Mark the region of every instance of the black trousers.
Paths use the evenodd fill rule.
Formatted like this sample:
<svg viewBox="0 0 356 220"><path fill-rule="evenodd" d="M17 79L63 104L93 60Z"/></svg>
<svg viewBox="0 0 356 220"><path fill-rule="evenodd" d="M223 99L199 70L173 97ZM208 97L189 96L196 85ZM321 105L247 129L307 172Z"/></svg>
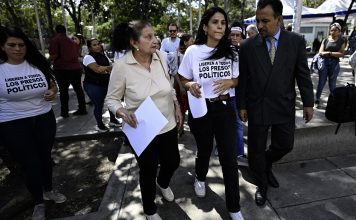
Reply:
<svg viewBox="0 0 356 220"><path fill-rule="evenodd" d="M235 119L236 115L233 111L229 101L223 102L224 101L211 102L207 101L207 105L208 111L206 115L200 118L193 118L191 114L188 115L188 121L191 131L195 138L197 146L197 152L195 168L196 178L200 181L205 181L209 166L209 162L213 146L214 135L216 140L220 164L221 164L225 187L226 205L229 212L236 212L240 211L240 207L239 202L240 198L239 193L239 186L236 147L236 137L235 133L236 129Z"/></svg>
<svg viewBox="0 0 356 220"><path fill-rule="evenodd" d="M51 154L56 132L56 121L52 109L50 112L41 115L0 123L0 136L5 146L9 151L12 156L21 166L24 172L26 185L33 198L35 204L43 203L43 190L48 191L52 190L52 165Z"/></svg>
<svg viewBox="0 0 356 220"><path fill-rule="evenodd" d="M85 102L85 97L82 86L81 81L82 71L83 70L80 69L76 70L55 70L55 74L59 89L60 94L61 110L62 115L64 113L68 113L69 109L68 105L69 99L69 95L68 90L70 85L72 85L77 97L79 110L84 110L86 109Z"/></svg>
<svg viewBox="0 0 356 220"><path fill-rule="evenodd" d="M257 185L262 190L262 194L267 192L267 186L268 186L266 173L272 168L272 163L279 160L293 149L294 139L295 123L293 120L292 122L280 124L268 125L258 125L249 123L248 128L248 154L249 166L255 177ZM268 132L271 128L271 144L267 150L267 142Z"/></svg>
<svg viewBox="0 0 356 220"><path fill-rule="evenodd" d="M139 173L140 179L139 179L144 212L145 214L150 215L156 213L157 207L154 201L156 194L156 178L157 176L157 181L162 188L167 188L173 175L175 171L179 166L180 160L180 156L178 146L177 131L177 127L165 133L156 136L148 146L138 158L136 154L135 155L140 169ZM158 177L157 175L158 163L160 166Z"/></svg>

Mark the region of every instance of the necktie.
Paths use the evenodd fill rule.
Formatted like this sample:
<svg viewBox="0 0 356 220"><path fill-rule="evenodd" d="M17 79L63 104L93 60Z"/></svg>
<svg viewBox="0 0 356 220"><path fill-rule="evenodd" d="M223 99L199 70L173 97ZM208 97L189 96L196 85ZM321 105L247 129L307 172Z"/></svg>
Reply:
<svg viewBox="0 0 356 220"><path fill-rule="evenodd" d="M271 60L272 65L274 62L274 61L276 50L275 43L276 39L273 37L269 37L269 42L270 40L271 46L269 51L269 55Z"/></svg>

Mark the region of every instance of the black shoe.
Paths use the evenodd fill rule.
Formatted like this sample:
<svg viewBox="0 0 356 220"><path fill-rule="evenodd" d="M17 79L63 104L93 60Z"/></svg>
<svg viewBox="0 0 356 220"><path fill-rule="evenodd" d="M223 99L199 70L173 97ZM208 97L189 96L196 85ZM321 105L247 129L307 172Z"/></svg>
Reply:
<svg viewBox="0 0 356 220"><path fill-rule="evenodd" d="M320 101L318 100L316 101L315 102L315 106L314 104L315 108L320 109L321 107Z"/></svg>
<svg viewBox="0 0 356 220"><path fill-rule="evenodd" d="M266 175L267 175L267 180L269 185L275 188L278 188L279 187L279 183L273 173L272 170L269 170Z"/></svg>
<svg viewBox="0 0 356 220"><path fill-rule="evenodd" d="M63 118L68 118L69 116L68 112L64 112L66 113L62 112L61 115Z"/></svg>
<svg viewBox="0 0 356 220"><path fill-rule="evenodd" d="M79 109L72 114L74 115L84 115L88 114L86 110L81 110Z"/></svg>
<svg viewBox="0 0 356 220"><path fill-rule="evenodd" d="M266 193L262 193L262 192L258 187L257 190L255 194L255 202L257 206L263 206L265 204L266 200Z"/></svg>
<svg viewBox="0 0 356 220"><path fill-rule="evenodd" d="M108 132L109 130L109 128L104 125L97 125L96 128L97 131L100 132Z"/></svg>

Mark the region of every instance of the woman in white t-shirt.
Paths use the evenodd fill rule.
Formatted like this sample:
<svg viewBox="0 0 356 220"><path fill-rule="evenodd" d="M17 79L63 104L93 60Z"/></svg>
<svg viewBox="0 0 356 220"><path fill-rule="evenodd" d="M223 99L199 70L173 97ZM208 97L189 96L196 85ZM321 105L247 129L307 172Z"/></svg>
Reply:
<svg viewBox="0 0 356 220"><path fill-rule="evenodd" d="M53 75L53 71L50 66L45 57L41 55L25 34L19 28L5 28L0 34L0 59L6 61L0 65L0 138L12 156L23 168L26 185L32 196L35 206L32 219L45 219L45 209L44 200L53 200L57 203L61 203L65 201L66 197L52 189L52 165L51 152L55 137L56 131L56 122L50 101L54 99L58 90Z"/></svg>
<svg viewBox="0 0 356 220"><path fill-rule="evenodd" d="M205 185L206 176L209 168L209 161L213 145L214 136L217 142L219 158L223 173L225 186L226 205L232 219L243 219L240 210L239 199L239 187L236 150L235 120L236 114L228 101L229 97L229 90L237 86L238 68L238 64L237 59L228 39L229 33L227 16L224 10L218 7L213 7L206 11L202 17L199 27L195 43L187 49L180 66L178 72L181 76L182 83L189 92L197 98L202 98L202 94L206 100L207 110L207 114L199 118L193 118L190 113L188 117L188 123L195 138L197 146L197 154L195 168L196 175L195 179L194 188L195 192L198 197L205 197L206 192Z"/></svg>

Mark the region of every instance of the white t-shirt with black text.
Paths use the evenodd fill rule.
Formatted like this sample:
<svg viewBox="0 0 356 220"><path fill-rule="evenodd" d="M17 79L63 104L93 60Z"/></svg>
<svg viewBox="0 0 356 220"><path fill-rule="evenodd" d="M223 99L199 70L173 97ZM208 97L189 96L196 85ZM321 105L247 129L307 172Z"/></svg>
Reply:
<svg viewBox="0 0 356 220"><path fill-rule="evenodd" d="M23 63L16 65L6 63L0 64L0 122L10 121L40 115L48 112L51 110L52 106L50 102L44 100L43 96L46 90L48 90L48 84L43 73L38 69L29 64L26 60Z"/></svg>
<svg viewBox="0 0 356 220"><path fill-rule="evenodd" d="M213 84L215 80L226 79L230 79L237 78L239 74L238 62L225 58L211 60L213 59L206 59L211 56L214 49L209 47L205 45L191 45L186 51L179 67L178 73L187 79L197 82L201 85L206 98L214 98L219 95L214 93L214 88ZM229 93L229 89L223 93L224 94Z"/></svg>

